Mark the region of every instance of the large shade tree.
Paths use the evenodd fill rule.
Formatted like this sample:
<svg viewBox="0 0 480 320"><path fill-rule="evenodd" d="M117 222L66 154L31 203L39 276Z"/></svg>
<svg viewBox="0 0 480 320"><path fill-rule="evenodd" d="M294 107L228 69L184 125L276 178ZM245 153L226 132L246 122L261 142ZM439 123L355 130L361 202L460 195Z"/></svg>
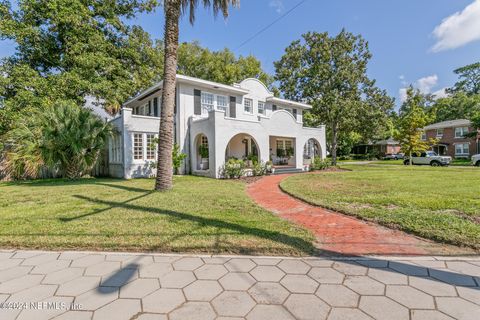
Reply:
<svg viewBox="0 0 480 320"><path fill-rule="evenodd" d="M174 116L175 91L176 85L177 61L179 30L179 20L182 15L188 11L190 23L194 24L195 16L195 10L200 2L206 7L212 7L215 15L221 12L227 18L230 5L236 6L241 2L238 0L164 0L164 13L165 17L164 36L165 49L164 50L164 65L161 115L159 133L159 137L157 167L157 174L155 184L155 190L169 190L172 186L173 174L172 159Z"/></svg>
<svg viewBox="0 0 480 320"><path fill-rule="evenodd" d="M327 33L310 32L303 35L301 40L294 41L290 46L286 48L285 53L279 61L275 62L276 73L275 77L279 84L279 88L288 99L306 101L314 106L311 112L305 115L305 120L308 125L326 124L328 132L330 149L333 164L336 164L338 147L340 138L349 136L350 132L354 131L360 134L365 141L385 134L388 115L393 108L393 101L384 91L376 87L375 82L367 77L367 66L371 56L367 42L360 36L343 30L337 35L332 37Z"/></svg>
<svg viewBox="0 0 480 320"><path fill-rule="evenodd" d="M3 98L3 106L0 110L0 134L9 130L12 123L23 113L28 113L40 106L54 105L60 101L72 102L82 106L87 96L92 96L102 100L108 110L115 111L129 97L152 83L163 64L163 43L152 41L148 33L138 26L129 25L125 22L140 12L152 11L156 5L156 0L130 0L108 1L78 0L26 0L12 1L0 0L0 39L12 41L16 46L14 54L0 61L0 98Z"/></svg>

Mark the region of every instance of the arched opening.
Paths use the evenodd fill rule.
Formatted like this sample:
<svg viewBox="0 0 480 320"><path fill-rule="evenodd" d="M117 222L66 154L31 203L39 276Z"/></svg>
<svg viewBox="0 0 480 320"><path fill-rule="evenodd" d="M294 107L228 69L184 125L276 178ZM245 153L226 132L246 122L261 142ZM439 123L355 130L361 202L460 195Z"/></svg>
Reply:
<svg viewBox="0 0 480 320"><path fill-rule="evenodd" d="M195 141L196 163L196 169L199 170L208 170L209 168L209 144L207 136L203 134L199 134L196 139Z"/></svg>
<svg viewBox="0 0 480 320"><path fill-rule="evenodd" d="M226 148L225 153L225 162L232 158L244 160L247 166L251 166L259 161L260 157L259 149L258 144L252 136L247 134L238 134L231 138Z"/></svg>
<svg viewBox="0 0 480 320"><path fill-rule="evenodd" d="M303 156L303 161L304 165L310 165L315 157L321 157L321 148L319 143L316 139L312 138L311 138L305 143L304 147Z"/></svg>

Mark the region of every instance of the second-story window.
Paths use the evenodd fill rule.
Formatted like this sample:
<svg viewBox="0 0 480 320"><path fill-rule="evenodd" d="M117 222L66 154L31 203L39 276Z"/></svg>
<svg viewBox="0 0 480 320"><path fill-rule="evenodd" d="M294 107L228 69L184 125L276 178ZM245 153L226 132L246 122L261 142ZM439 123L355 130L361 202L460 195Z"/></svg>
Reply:
<svg viewBox="0 0 480 320"><path fill-rule="evenodd" d="M455 130L455 138L463 138L468 132L468 127L456 127Z"/></svg>
<svg viewBox="0 0 480 320"><path fill-rule="evenodd" d="M439 128L438 130L437 128L436 136L439 138L443 137L444 131L444 129L443 128Z"/></svg>
<svg viewBox="0 0 480 320"><path fill-rule="evenodd" d="M202 92L201 95L201 100L202 114L208 114L208 112L214 109L214 95L210 93L204 92Z"/></svg>
<svg viewBox="0 0 480 320"><path fill-rule="evenodd" d="M228 103L227 101L227 97L222 95L218 95L216 96L217 100L217 110L220 110L226 112L227 110Z"/></svg>
<svg viewBox="0 0 480 320"><path fill-rule="evenodd" d="M260 101L258 103L258 114L266 115L265 114L265 103Z"/></svg>
<svg viewBox="0 0 480 320"><path fill-rule="evenodd" d="M253 103L252 99L249 99L245 98L244 101L244 112L246 113L250 113L250 115L253 111Z"/></svg>

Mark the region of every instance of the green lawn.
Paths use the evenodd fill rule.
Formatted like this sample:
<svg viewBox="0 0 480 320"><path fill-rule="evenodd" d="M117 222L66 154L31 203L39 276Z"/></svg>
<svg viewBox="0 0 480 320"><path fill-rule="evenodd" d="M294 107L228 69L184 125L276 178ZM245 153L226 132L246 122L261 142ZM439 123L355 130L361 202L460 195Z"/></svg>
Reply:
<svg viewBox="0 0 480 320"><path fill-rule="evenodd" d="M292 176L282 182L281 187L288 192L311 203L353 215L385 225L397 228L428 238L449 243L464 245L480 249L480 169L470 168L414 166L344 165L342 166L353 171L330 172Z"/></svg>
<svg viewBox="0 0 480 320"><path fill-rule="evenodd" d="M147 179L126 180L104 179L85 179L77 181L51 180L13 183L0 183L0 247L57 249L140 250L145 251L259 254L304 255L313 253L313 236L303 229L277 217L253 203L245 194L245 183L238 181L217 180L199 177L185 176L175 178L175 189L166 193L152 192L153 180Z"/></svg>

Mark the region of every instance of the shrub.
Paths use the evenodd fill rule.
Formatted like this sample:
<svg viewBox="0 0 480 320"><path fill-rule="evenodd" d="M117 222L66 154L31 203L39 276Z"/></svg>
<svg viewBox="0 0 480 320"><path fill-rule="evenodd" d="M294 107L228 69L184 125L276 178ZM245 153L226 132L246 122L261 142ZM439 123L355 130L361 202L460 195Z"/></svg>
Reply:
<svg viewBox="0 0 480 320"><path fill-rule="evenodd" d="M181 166L184 159L185 159L187 155L186 154L181 152L180 149L179 145L175 143L172 150L172 163L174 171L174 174L178 174L178 170Z"/></svg>
<svg viewBox="0 0 480 320"><path fill-rule="evenodd" d="M255 163L254 164L252 168L252 175L255 176L262 176L266 174L267 172L267 165L264 163L262 162L258 163L259 162Z"/></svg>
<svg viewBox="0 0 480 320"><path fill-rule="evenodd" d="M202 159L210 158L209 157L209 151L208 146L201 144L199 146L199 153Z"/></svg>
<svg viewBox="0 0 480 320"><path fill-rule="evenodd" d="M13 129L6 133L4 139L6 147L6 165L11 175L15 178L37 177L42 169L46 167L53 171L57 171L64 177L72 179L78 178L88 174L92 169L96 162L100 153L104 148L112 131L111 125L107 123L86 109L73 104L65 103L46 108L39 108L34 114L24 115L14 124Z"/></svg>
<svg viewBox="0 0 480 320"><path fill-rule="evenodd" d="M245 164L243 160L231 159L229 159L223 166L221 169L221 176L228 179L237 179L245 175Z"/></svg>
<svg viewBox="0 0 480 320"><path fill-rule="evenodd" d="M331 162L329 160L325 159L324 160L319 157L314 157L312 164L310 165L310 169L311 171L320 170L324 170L330 167L331 166Z"/></svg>

